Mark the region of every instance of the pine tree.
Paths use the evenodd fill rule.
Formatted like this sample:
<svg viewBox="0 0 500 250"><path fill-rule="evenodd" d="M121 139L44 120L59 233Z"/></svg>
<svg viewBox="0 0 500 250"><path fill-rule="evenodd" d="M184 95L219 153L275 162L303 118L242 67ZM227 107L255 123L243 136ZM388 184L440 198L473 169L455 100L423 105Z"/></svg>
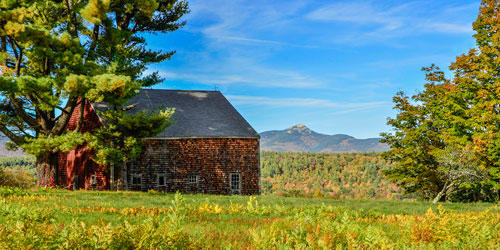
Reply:
<svg viewBox="0 0 500 250"><path fill-rule="evenodd" d="M175 31L185 24L178 20L188 12L187 2L174 0L60 0L56 1L26 0L1 0L0 5L0 92L1 96L0 111L0 131L11 139L13 146L19 146L36 156L37 177L39 184L56 184L57 158L58 151L67 151L84 142L85 137L78 134L82 121L75 132L67 132L66 127L72 114L78 106L88 100L94 102L106 102L114 106L116 111L142 87L152 86L162 80L157 73L145 75L147 65L169 59L174 53L148 50L144 35L148 33L156 34Z"/></svg>

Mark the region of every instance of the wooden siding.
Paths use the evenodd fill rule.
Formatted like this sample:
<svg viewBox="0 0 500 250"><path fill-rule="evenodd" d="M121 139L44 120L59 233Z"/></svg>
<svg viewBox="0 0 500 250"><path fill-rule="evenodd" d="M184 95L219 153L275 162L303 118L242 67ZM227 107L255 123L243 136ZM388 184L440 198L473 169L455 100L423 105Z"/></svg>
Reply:
<svg viewBox="0 0 500 250"><path fill-rule="evenodd" d="M127 179L129 190L146 191L152 189L164 192L172 192L179 191L187 193L231 194L229 177L231 173L241 173L241 194L260 194L260 171L259 138L178 138L176 139L144 139L147 143L140 157L128 163ZM82 189L103 190L110 189L110 175L108 170L96 164L91 160L92 154L83 144L68 152L59 154L58 169L59 182L62 188L72 189L75 175L78 175L78 187ZM103 125L95 111L89 103L85 101L84 113L85 121L82 127L81 132L91 131ZM74 111L67 127L69 131L77 128L79 117L79 106ZM132 175L141 174L141 185L132 185ZM158 186L158 175L165 175L166 186ZM198 175L198 183L188 183L190 175ZM96 185L91 185L91 175L96 175Z"/></svg>
<svg viewBox="0 0 500 250"><path fill-rule="evenodd" d="M87 189L100 190L109 189L109 174L104 167L96 165L91 159L92 153L83 145L77 146L77 148L66 153L59 153L58 166L59 185L63 188L72 190L75 175L78 175L78 189ZM102 126L101 122L95 111L87 100L84 104L84 122L81 129L81 132L87 132ZM67 126L67 130L74 130L77 128L80 114L80 104L75 109L71 118ZM96 185L91 185L91 175L96 175Z"/></svg>
<svg viewBox="0 0 500 250"><path fill-rule="evenodd" d="M178 191L190 193L231 194L229 179L230 173L241 173L241 194L260 194L260 188L259 184L260 173L259 142L258 138L195 138L197 139L147 140L147 144L141 156L128 164L128 181L130 190L145 191L153 189L165 192L173 192ZM141 185L132 185L132 176L140 174L142 178ZM166 174L166 186L158 186L158 175ZM198 175L198 184L189 184L189 175Z"/></svg>

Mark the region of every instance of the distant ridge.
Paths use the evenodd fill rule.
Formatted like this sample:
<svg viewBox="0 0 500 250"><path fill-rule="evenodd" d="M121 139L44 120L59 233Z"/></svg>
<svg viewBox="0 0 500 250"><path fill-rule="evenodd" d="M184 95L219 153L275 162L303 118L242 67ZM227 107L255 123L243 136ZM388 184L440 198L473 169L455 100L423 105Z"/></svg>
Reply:
<svg viewBox="0 0 500 250"><path fill-rule="evenodd" d="M26 156L22 150L20 149L19 149L16 151L11 151L6 149L5 144L10 141L10 139L0 134L0 157L22 157Z"/></svg>
<svg viewBox="0 0 500 250"><path fill-rule="evenodd" d="M329 135L321 134L311 130L303 124L298 124L283 130L273 130L260 133L261 139L261 150L288 152L357 152L381 152L389 150L389 147L385 144L379 142L381 138L357 139L351 136L343 134Z"/></svg>

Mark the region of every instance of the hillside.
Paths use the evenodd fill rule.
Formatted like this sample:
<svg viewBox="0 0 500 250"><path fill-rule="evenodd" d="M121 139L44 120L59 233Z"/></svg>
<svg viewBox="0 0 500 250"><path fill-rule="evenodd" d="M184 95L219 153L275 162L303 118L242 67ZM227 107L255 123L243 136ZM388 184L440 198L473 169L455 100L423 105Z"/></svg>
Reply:
<svg viewBox="0 0 500 250"><path fill-rule="evenodd" d="M403 198L400 188L384 177L382 171L392 168L391 164L382 159L379 153L315 153L293 152L283 152L261 151L261 185L263 193L290 196L322 196L335 198L362 199L399 199Z"/></svg>
<svg viewBox="0 0 500 250"><path fill-rule="evenodd" d="M0 157L20 157L25 156L24 152L22 150L12 151L8 150L5 148L5 144L10 141L8 138L1 136L0 139Z"/></svg>
<svg viewBox="0 0 500 250"><path fill-rule="evenodd" d="M358 139L348 135L341 134L331 135L322 134L311 130L303 124L298 124L296 125L284 130L273 130L260 133L261 139L261 150L288 152L323 152L327 153L350 152L380 152L388 150L388 146L379 142L380 138Z"/></svg>

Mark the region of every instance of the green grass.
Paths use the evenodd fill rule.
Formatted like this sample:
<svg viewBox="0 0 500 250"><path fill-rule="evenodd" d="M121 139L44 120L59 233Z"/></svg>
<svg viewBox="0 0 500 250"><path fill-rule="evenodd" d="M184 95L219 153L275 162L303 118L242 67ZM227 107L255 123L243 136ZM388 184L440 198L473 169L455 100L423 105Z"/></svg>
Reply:
<svg viewBox="0 0 500 250"><path fill-rule="evenodd" d="M436 209L439 204L447 209L459 212L483 211L495 205L494 203L445 203L433 204L430 202L406 200L371 200L367 199L357 200L351 200L345 199L341 200L326 198L304 198L284 197L261 195L262 196L255 196L260 205L267 206L279 205L294 208L306 208L312 206L323 206L321 205L341 206L349 209L379 212L385 214L424 214L429 208ZM83 191L67 192L69 191L53 191L45 203L49 204L56 202L62 205L70 207L82 207L96 205L107 207L125 208L126 207L141 207L150 208L159 207L168 208L171 204L174 194L151 193L135 192ZM235 195L231 196L217 195L193 194L182 194L189 206L198 206L207 203L216 203L222 206L227 206L233 203L245 205L250 197Z"/></svg>
<svg viewBox="0 0 500 250"><path fill-rule="evenodd" d="M176 195L172 194L129 192L107 192L46 190L28 191L17 190L12 192L0 192L0 250L14 247L39 249L68 248L95 248L102 243L105 249L136 248L232 248L236 249L305 248L317 249L321 247L347 249L366 247L404 249L410 246L420 249L434 248L443 249L492 248L500 245L500 218L498 205L489 203L442 203L438 205L420 201L374 200L339 200L324 198L299 198L268 196L228 196L193 194Z"/></svg>

